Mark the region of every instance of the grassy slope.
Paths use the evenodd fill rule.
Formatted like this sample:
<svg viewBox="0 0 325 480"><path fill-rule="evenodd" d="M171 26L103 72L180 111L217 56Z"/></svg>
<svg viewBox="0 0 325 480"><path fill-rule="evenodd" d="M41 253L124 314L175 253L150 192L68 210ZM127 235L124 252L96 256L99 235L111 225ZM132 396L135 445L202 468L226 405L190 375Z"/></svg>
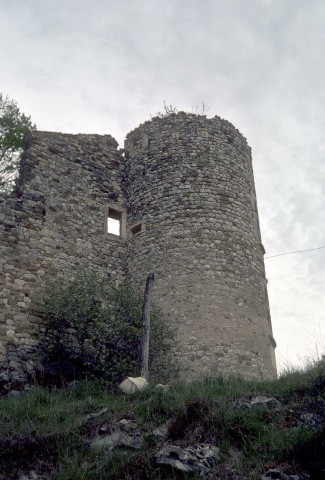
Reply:
<svg viewBox="0 0 325 480"><path fill-rule="evenodd" d="M152 454L158 449L157 441L152 434L152 429L169 420L169 442L184 445L206 442L219 445L222 455L218 469L222 478L256 478L267 468L287 462L312 474L312 478L318 479L323 466L315 466L314 453L321 457L324 443L324 435L309 427L294 424L294 408L324 408L324 364L319 364L303 372L291 372L274 381L262 382L245 381L240 379L206 379L186 385L177 382L166 393L150 388L129 397L119 393L110 393L100 386L86 382L78 384L73 388L52 392L38 387L20 397L0 400L0 462L1 467L0 478L17 478L17 472L34 469L44 473L44 478L53 478L58 480L91 479L139 479L195 478L155 465ZM105 452L90 452L89 443L103 424L115 425L122 418L134 419L144 433L145 445L139 452L116 450L110 455ZM282 414L272 411L235 410L232 405L234 398L256 394L273 395L282 402L287 413ZM86 420L86 415L99 411L104 408L108 409L103 414ZM308 456L308 448L313 452Z"/></svg>

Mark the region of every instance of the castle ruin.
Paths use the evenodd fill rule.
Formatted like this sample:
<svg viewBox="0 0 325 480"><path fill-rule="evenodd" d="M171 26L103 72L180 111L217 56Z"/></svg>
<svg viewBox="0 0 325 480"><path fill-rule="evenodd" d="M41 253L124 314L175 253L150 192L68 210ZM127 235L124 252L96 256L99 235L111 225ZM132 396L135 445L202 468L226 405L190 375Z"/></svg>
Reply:
<svg viewBox="0 0 325 480"><path fill-rule="evenodd" d="M154 300L161 308L175 329L177 342L174 352L184 376L192 378L202 374L241 374L249 378L271 378L277 376L263 257L250 148L245 139L233 125L217 116L213 118L180 112L146 122L127 135L124 151L118 149L118 143L109 135L77 135L47 132L32 132L27 136L16 189L12 194L0 196L1 216L0 220L2 308L0 312L0 360L13 387L19 390L31 368L27 352L36 344L41 317L34 315L33 300L44 279L66 269L81 259L110 273L115 282L120 283L126 278L143 291L148 272L155 271Z"/></svg>

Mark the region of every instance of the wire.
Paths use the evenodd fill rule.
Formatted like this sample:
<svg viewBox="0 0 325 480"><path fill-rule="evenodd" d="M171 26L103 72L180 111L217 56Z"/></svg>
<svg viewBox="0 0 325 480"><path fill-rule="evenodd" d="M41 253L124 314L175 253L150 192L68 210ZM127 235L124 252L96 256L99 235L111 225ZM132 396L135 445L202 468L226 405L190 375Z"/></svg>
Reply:
<svg viewBox="0 0 325 480"><path fill-rule="evenodd" d="M322 246L320 247L309 249L302 250L289 252L278 254L266 257L263 258L265 259L273 258L275 257L287 255L299 253L311 251L322 249L324 249L325 247L325 246Z"/></svg>

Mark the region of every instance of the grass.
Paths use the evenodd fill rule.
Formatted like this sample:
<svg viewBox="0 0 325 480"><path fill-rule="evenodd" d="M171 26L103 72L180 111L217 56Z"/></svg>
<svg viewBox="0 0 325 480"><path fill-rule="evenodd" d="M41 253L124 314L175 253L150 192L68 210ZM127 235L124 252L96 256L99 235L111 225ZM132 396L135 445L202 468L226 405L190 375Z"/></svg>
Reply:
<svg viewBox="0 0 325 480"><path fill-rule="evenodd" d="M152 429L168 421L169 427L169 442L186 445L204 442L216 445L220 448L223 462L227 463L231 451L239 452L237 460L232 462L232 468L240 471L259 472L271 465L292 459L302 444L308 445L313 442L315 430L302 426L288 428L290 418L286 421L276 412L269 410L237 410L233 408L233 399L261 394L274 396L285 405L314 404L325 401L324 392L324 363L319 363L303 371L288 371L277 380L260 382L240 379L206 378L188 384L177 382L166 391L157 390L153 386L131 396L126 396L119 392L112 393L96 383L81 382L72 387L54 392L38 387L19 397L0 399L0 406L0 462L3 466L5 478L14 478L18 471L26 471L36 468L39 472L46 471L49 478L60 480L89 479L138 479L197 478L155 465L153 454L159 446L157 441L152 435ZM115 425L121 418L133 419L142 431L145 440L143 449L135 452L116 449L109 455L104 451L94 453L89 447L91 439L95 436L101 424ZM104 409L103 414L91 417L87 416Z"/></svg>
<svg viewBox="0 0 325 480"><path fill-rule="evenodd" d="M56 392L50 392L49 390L38 387L33 388L30 392L19 397L11 398L7 398L0 400L0 413L1 431L2 435L8 436L19 433L25 435L32 433L44 434L49 433L66 433L76 426L77 422L84 416L91 413L104 406L109 405L111 410L118 414L119 412L119 401L116 395L105 392L105 390L95 383L82 382L71 389L62 389Z"/></svg>

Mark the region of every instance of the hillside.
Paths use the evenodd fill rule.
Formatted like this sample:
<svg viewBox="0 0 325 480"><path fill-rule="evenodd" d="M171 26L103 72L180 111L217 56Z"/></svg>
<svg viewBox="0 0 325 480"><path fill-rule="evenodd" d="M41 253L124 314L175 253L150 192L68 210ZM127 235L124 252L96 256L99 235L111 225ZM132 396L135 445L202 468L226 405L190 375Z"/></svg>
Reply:
<svg viewBox="0 0 325 480"><path fill-rule="evenodd" d="M206 379L185 385L177 382L164 389L152 387L128 397L120 392L110 392L102 386L87 382L78 382L56 392L37 387L21 397L1 399L0 404L0 418L1 424L0 443L1 479L35 480L39 479L74 480L124 479L131 480L168 479L232 479L241 480L264 479L295 480L320 480L325 478L325 382L324 361L303 372L290 372L276 380L260 383L238 379Z"/></svg>

